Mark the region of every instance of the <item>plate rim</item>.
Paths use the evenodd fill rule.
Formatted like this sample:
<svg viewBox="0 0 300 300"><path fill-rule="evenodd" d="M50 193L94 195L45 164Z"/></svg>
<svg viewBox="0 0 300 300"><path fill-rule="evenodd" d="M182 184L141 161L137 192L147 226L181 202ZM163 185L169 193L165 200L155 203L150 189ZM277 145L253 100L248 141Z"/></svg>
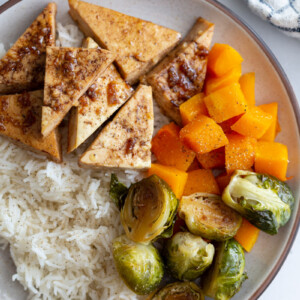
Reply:
<svg viewBox="0 0 300 300"><path fill-rule="evenodd" d="M283 68L270 48L248 23L229 8L216 0L196 0L200 3L203 1L207 2L229 17L243 29L259 47L270 61L281 81L289 97L289 100L293 108L293 112L295 116L298 129L298 137L300 133L300 110L298 101L291 84ZM248 300L254 300L259 298L275 278L283 265L290 251L298 232L300 220L300 204L293 224L290 236L274 267L257 289ZM9 0L0 6L0 14L18 3L23 0Z"/></svg>

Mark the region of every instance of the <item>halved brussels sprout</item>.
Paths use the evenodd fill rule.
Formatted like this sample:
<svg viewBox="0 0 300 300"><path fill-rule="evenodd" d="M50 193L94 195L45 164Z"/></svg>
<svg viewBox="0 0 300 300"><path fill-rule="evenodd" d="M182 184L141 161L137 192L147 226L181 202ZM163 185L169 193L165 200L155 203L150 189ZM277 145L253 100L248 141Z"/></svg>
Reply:
<svg viewBox="0 0 300 300"><path fill-rule="evenodd" d="M156 248L150 244L150 245L139 244L132 241L124 235L115 239L113 243L113 256L118 272L128 287L136 293L142 295L149 294L157 288L163 277L164 273L164 268L162 260Z"/></svg>
<svg viewBox="0 0 300 300"><path fill-rule="evenodd" d="M238 170L233 175L228 186L225 189L222 196L223 201L229 206L237 211L257 227L262 230L272 235L277 233L279 228L287 223L291 215L291 213L294 203L294 198L288 185L274 177L268 175L247 171Z"/></svg>
<svg viewBox="0 0 300 300"><path fill-rule="evenodd" d="M177 282L169 284L156 292L152 295L147 298L147 300L204 300L204 296L202 291L195 283L191 282Z"/></svg>
<svg viewBox="0 0 300 300"><path fill-rule="evenodd" d="M214 194L200 193L196 193L189 196L182 197L178 210L179 216L184 219L188 228L191 233L201 236L205 238L220 241L232 238L236 233L240 226L242 221L242 217L229 207L224 204L220 196Z"/></svg>
<svg viewBox="0 0 300 300"><path fill-rule="evenodd" d="M188 232L177 232L171 239L167 241L165 248L165 261L167 266L173 277L182 280L193 280L199 277L212 263L215 250L213 245L204 241L201 237L192 234Z"/></svg>
<svg viewBox="0 0 300 300"><path fill-rule="evenodd" d="M217 300L227 300L234 296L239 290L242 284L247 278L246 272L244 274L245 261L243 249L239 243L233 239L231 239L224 242L220 242L216 249L216 257L212 266L209 270L207 276L204 277L203 288L204 294Z"/></svg>
<svg viewBox="0 0 300 300"><path fill-rule="evenodd" d="M166 183L156 175L151 176L131 185L128 192L124 205L121 210L121 221L127 235L132 241L143 243L148 243L158 237L170 237L172 234L173 226L178 204L178 200L172 191Z"/></svg>

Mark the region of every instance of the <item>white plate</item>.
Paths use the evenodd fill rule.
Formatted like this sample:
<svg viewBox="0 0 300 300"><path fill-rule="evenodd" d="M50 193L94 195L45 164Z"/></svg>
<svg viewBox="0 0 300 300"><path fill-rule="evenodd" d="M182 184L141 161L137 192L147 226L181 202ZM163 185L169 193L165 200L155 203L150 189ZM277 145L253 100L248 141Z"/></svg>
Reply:
<svg viewBox="0 0 300 300"><path fill-rule="evenodd" d="M242 290L232 299L256 299L263 291L275 275L287 254L295 235L300 216L299 203L300 188L298 183L300 179L299 109L298 105L292 90L282 70L271 53L252 31L232 14L219 4L211 0L206 1L196 0L116 0L85 0L107 7L166 26L179 31L184 35L194 23L196 17L201 16L216 24L215 33L213 42L228 43L238 50L244 58L243 72L254 71L256 75L256 98L258 104L276 101L279 103L279 120L282 127L282 131L276 140L287 145L289 150L289 161L288 176L295 176L288 182L294 193L296 200L295 210L289 223L274 237L261 232L258 241L251 253L246 255L246 268L249 278L243 285ZM37 16L49 1L43 0L25 0L13 6L0 15L0 41L5 43L6 48L18 38ZM10 299L22 300L27 297L20 285L11 282L11 277L15 270L12 262L7 251L0 253L0 297L4 300L4 294ZM67 0L57 1L58 7L57 21L66 24L73 22L68 14L68 7Z"/></svg>

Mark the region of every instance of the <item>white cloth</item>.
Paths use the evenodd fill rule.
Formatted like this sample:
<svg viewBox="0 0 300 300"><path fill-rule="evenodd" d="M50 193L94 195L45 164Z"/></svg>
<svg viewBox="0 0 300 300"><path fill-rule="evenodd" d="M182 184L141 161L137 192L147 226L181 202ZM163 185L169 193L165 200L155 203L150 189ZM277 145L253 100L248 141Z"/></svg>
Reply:
<svg viewBox="0 0 300 300"><path fill-rule="evenodd" d="M285 33L296 38L300 38L300 0L247 0L248 4L252 11Z"/></svg>

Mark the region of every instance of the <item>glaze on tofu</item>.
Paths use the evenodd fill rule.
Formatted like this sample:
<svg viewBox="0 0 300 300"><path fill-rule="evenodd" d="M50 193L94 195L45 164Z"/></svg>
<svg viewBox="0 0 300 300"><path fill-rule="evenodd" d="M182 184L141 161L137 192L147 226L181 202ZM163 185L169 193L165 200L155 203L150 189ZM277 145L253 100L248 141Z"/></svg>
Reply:
<svg viewBox="0 0 300 300"><path fill-rule="evenodd" d="M32 90L40 88L43 86L44 78L44 73L46 53L46 46L55 46L55 27L56 3L49 3L43 11L25 32L8 51L0 61L0 94L17 93L26 90Z"/></svg>
<svg viewBox="0 0 300 300"><path fill-rule="evenodd" d="M179 110L179 106L188 99L202 90L206 74L207 58L210 45L212 40L214 25L202 18L198 18L195 24L183 42L175 49L158 65L147 75L147 82L152 86L154 97L160 107L165 114L174 120L177 124L181 124L181 120Z"/></svg>
<svg viewBox="0 0 300 300"><path fill-rule="evenodd" d="M59 125L72 106L77 106L79 98L86 92L96 78L105 71L108 66L112 63L115 58L114 54L106 50L98 49L69 48L47 47L46 54L46 66L44 92L44 101L42 109L42 122L41 131L44 136L46 136Z"/></svg>
<svg viewBox="0 0 300 300"><path fill-rule="evenodd" d="M43 100L43 93L42 89L37 91L27 92L21 94L11 95L4 95L0 96L0 135L8 137L16 144L32 151L45 154L54 161L58 162L62 161L60 141L58 130L52 131L47 137L43 137L40 132L41 116L41 111Z"/></svg>
<svg viewBox="0 0 300 300"><path fill-rule="evenodd" d="M129 16L107 8L77 0L69 0L70 11L69 12L74 21L78 23L79 27L85 35L91 37L102 47L113 52L117 53L116 63L123 77L127 83L132 84L136 83L141 75L145 74L160 60L171 50L177 45L181 37L180 33L170 29L135 17Z"/></svg>
<svg viewBox="0 0 300 300"><path fill-rule="evenodd" d="M79 103L77 107L73 107L69 119L68 150L70 152L77 148L105 122L116 110L120 108L132 94L133 90L122 78L113 64L110 64L104 73L97 78L83 96L79 99ZM91 38L88 38L84 41L83 48L98 48L98 45Z"/></svg>
<svg viewBox="0 0 300 300"><path fill-rule="evenodd" d="M98 168L115 168L138 169L146 169L151 167L151 142L153 131L153 121L154 123L153 110L152 91L151 86L139 85L135 93L124 105L119 111L111 122L105 127L87 150L83 154L79 160L79 165L84 166Z"/></svg>

